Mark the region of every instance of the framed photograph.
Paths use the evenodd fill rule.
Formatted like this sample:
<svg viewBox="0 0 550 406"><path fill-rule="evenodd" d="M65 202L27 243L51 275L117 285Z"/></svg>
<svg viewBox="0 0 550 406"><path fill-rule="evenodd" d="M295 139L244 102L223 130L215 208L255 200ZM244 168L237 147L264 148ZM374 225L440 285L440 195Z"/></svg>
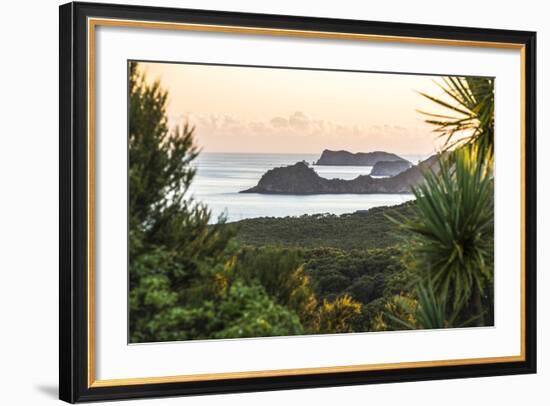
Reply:
<svg viewBox="0 0 550 406"><path fill-rule="evenodd" d="M536 283L535 32L83 3L60 6L60 398L69 402L300 388L532 373L536 371Z"/></svg>

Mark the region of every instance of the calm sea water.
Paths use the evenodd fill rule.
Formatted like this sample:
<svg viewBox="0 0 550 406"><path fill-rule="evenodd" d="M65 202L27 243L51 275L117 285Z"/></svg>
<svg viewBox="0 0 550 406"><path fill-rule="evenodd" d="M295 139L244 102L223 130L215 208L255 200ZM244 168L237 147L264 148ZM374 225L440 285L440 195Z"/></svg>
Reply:
<svg viewBox="0 0 550 406"><path fill-rule="evenodd" d="M263 154L241 153L201 153L194 163L197 173L190 190L195 199L206 204L212 212L212 222L216 222L219 215L224 214L230 222L249 218L297 216L308 214L328 213L339 214L349 213L374 207L400 204L414 198L411 194L365 194L297 195L273 195L242 193L238 192L255 186L261 177L266 171L275 167L290 165L300 161L313 162L319 158L319 154ZM327 178L353 179L359 175L370 173L372 167L340 166L313 166L314 170L321 176ZM402 156L415 164L422 156Z"/></svg>

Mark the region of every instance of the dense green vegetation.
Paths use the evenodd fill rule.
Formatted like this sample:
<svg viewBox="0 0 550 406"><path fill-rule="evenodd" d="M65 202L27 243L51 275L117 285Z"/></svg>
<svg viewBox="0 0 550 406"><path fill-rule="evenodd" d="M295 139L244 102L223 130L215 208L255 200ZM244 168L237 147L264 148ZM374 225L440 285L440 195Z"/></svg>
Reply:
<svg viewBox="0 0 550 406"><path fill-rule="evenodd" d="M399 221L403 234L408 236L406 242L402 244L404 264L416 286L386 302L384 311L378 317L377 329L394 328L435 328L493 324L494 224L494 183L493 179L494 141L494 78L462 78L445 78L442 88L446 99L423 95L433 102L448 109L448 115L426 113L430 117L427 122L436 126L435 130L445 139L444 153L440 156L439 171L425 174L425 182L413 189L416 199L413 216Z"/></svg>
<svg viewBox="0 0 550 406"><path fill-rule="evenodd" d="M412 212L412 203L406 203L400 206L388 207L378 207L362 212L358 212L339 216L331 214L306 215L298 217L286 217L282 218L268 217L242 220L231 224L235 226L236 234L236 240L243 245L261 246L270 245L292 247L314 248L321 247L332 247L346 250L355 249L384 248L396 244L400 238L398 226L387 217L389 216L406 216Z"/></svg>
<svg viewBox="0 0 550 406"><path fill-rule="evenodd" d="M317 294L322 298L331 299L338 296L343 292L351 296L362 303L366 304L385 295L399 290L403 287L398 278L403 276L404 270L400 258L400 250L396 248L346 251L334 248L305 250L303 255L305 263L304 267L313 280Z"/></svg>
<svg viewBox="0 0 550 406"><path fill-rule="evenodd" d="M332 333L487 325L492 324L493 248L492 106L492 82L456 79L449 81L448 95L455 101L464 100L460 108L427 96L468 117L429 119L448 140L448 145L456 147L455 135L471 129L473 135L460 141L459 147L442 155L437 172L426 172L424 183L414 190L416 200L399 206L378 208L339 216L328 214L296 217L251 219L228 224L222 218L212 226L208 208L190 198L187 192L196 174L190 163L199 155L194 143L194 127L168 128L166 114L167 93L156 83L149 85L136 63L131 63L129 81L130 101L129 174L130 190L129 247L130 318L130 342L136 342Z"/></svg>
<svg viewBox="0 0 550 406"><path fill-rule="evenodd" d="M186 193L196 173L190 164L198 153L194 141L194 128L187 126L170 130L167 125L166 110L167 92L162 89L159 83L148 84L136 63L130 63L129 87L130 95L129 150L129 242L129 300L130 342L142 342L218 338L248 337L353 331L353 324L361 313L361 305L345 293L330 300L318 300L298 254L278 249L265 248L254 252L242 247L234 239L234 228L225 226L223 218L217 225L209 226L210 213L205 206L192 200Z"/></svg>

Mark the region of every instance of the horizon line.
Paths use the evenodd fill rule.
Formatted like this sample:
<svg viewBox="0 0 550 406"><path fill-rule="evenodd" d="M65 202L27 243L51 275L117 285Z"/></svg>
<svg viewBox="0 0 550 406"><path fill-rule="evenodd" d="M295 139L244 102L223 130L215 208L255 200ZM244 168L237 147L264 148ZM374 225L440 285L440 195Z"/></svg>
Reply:
<svg viewBox="0 0 550 406"><path fill-rule="evenodd" d="M259 151L255 152L247 151L209 151L199 150L199 155L204 153L219 154L266 154L264 155L273 154L284 154L288 155L321 154L326 150L336 152L342 151L347 152L354 154L363 153L368 153L381 152L392 153L398 155L422 155L435 154L437 151L423 152L416 152L408 153L396 152L388 150L379 149L366 151L360 151L354 152L344 149L325 149L318 152L267 152Z"/></svg>

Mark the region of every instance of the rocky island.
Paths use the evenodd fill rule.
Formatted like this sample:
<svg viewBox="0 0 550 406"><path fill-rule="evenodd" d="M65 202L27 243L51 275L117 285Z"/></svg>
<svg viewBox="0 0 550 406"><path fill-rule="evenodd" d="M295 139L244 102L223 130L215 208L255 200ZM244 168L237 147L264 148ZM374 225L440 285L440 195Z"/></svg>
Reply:
<svg viewBox="0 0 550 406"><path fill-rule="evenodd" d="M288 194L298 195L319 194L340 194L411 193L411 187L416 185L422 181L424 171L434 168L439 158L435 155L426 160L394 176L385 178L374 178L369 175L361 175L352 180L332 179L327 179L320 176L306 162L299 162L293 165L275 168L267 171L261 178L257 185L239 193Z"/></svg>
<svg viewBox="0 0 550 406"><path fill-rule="evenodd" d="M400 161L378 161L373 167L370 174L372 176L383 176L385 177L398 175L400 173L410 168L412 165L410 162L404 160Z"/></svg>
<svg viewBox="0 0 550 406"><path fill-rule="evenodd" d="M398 161L411 163L395 154L382 151L364 152L352 153L344 150L334 151L325 149L322 153L320 158L313 165L353 166L373 166L377 163L383 161Z"/></svg>

